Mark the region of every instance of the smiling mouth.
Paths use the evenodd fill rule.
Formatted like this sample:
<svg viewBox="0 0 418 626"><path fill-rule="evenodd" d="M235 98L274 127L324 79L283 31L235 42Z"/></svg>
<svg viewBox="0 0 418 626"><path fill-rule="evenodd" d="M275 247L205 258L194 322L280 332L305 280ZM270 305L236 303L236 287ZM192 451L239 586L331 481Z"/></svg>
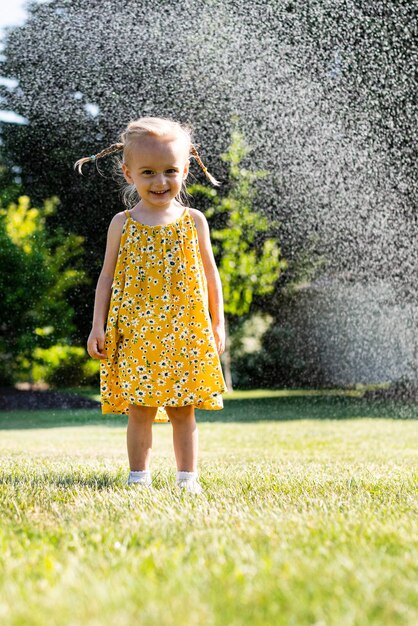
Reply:
<svg viewBox="0 0 418 626"><path fill-rule="evenodd" d="M168 190L164 190L166 191L158 192L152 191L151 193L158 195L163 195L168 192Z"/></svg>

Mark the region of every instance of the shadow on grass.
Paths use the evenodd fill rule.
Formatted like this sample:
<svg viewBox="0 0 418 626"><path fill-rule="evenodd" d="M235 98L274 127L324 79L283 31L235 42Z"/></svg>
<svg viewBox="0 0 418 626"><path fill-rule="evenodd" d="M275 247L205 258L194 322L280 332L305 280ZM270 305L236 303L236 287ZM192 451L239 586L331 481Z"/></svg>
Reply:
<svg viewBox="0 0 418 626"><path fill-rule="evenodd" d="M22 483L28 484L32 486L43 485L47 482L51 486L67 488L73 486L90 487L96 489L107 489L111 487L120 486L120 480L106 475L99 475L95 478L83 477L71 474L54 477L49 472L47 477L41 475L34 477L19 476L17 479L15 475L10 474L0 477L0 485L7 485L22 486Z"/></svg>
<svg viewBox="0 0 418 626"><path fill-rule="evenodd" d="M55 474L49 470L47 474L31 475L23 474L18 477L12 473L5 473L0 478L0 485L12 485L16 487L21 486L24 484L33 487L40 485L44 487L46 483L50 486L67 488L72 487L82 487L91 488L95 490L104 490L113 489L117 487L136 490L141 489L142 491L142 486L135 484L127 484L129 469L122 473L116 476L109 472L105 472L95 471L94 476L87 476L76 469L72 469L66 473ZM152 487L157 489L175 486L175 470L169 472L154 470L152 476Z"/></svg>
<svg viewBox="0 0 418 626"><path fill-rule="evenodd" d="M367 400L363 398L340 395L322 395L319 391L317 395L280 396L272 397L254 397L230 399L224 398L224 410L211 411L195 410L197 423L246 423L266 421L282 421L312 419L317 420L334 419L332 420L371 418L418 419L418 406L397 401ZM98 425L113 427L125 427L127 423L127 415L119 414L101 414L100 409L89 409L63 410L56 409L52 410L26 411L11 411L0 414L0 430L68 427ZM155 422L154 426L164 426Z"/></svg>

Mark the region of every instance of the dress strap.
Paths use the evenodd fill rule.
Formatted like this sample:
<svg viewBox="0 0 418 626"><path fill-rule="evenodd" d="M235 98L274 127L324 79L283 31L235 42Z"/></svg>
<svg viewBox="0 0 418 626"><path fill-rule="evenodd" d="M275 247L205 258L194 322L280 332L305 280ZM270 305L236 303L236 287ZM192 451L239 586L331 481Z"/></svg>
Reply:
<svg viewBox="0 0 418 626"><path fill-rule="evenodd" d="M131 217L129 212L127 209L125 210L124 211L126 215L128 219L129 218Z"/></svg>

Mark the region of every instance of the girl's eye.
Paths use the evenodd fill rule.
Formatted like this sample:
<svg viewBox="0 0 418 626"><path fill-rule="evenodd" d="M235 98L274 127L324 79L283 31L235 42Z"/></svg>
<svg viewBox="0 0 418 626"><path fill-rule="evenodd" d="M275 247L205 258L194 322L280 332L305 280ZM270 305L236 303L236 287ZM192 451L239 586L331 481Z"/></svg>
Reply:
<svg viewBox="0 0 418 626"><path fill-rule="evenodd" d="M152 173L152 171L150 170L146 170L142 173L145 174ZM170 169L166 171L171 172L177 173L176 172L178 171L174 169Z"/></svg>

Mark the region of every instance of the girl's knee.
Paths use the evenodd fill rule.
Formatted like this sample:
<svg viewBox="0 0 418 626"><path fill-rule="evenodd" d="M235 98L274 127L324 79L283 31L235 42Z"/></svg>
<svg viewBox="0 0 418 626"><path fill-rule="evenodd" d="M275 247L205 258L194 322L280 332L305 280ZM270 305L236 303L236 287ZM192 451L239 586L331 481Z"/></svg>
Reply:
<svg viewBox="0 0 418 626"><path fill-rule="evenodd" d="M165 409L171 421L172 418L177 419L175 418L181 419L190 418L194 417L194 405L187 405L185 406L178 407L166 406Z"/></svg>
<svg viewBox="0 0 418 626"><path fill-rule="evenodd" d="M158 407L153 407L137 405L129 405L129 416L135 419L154 419L157 413Z"/></svg>

